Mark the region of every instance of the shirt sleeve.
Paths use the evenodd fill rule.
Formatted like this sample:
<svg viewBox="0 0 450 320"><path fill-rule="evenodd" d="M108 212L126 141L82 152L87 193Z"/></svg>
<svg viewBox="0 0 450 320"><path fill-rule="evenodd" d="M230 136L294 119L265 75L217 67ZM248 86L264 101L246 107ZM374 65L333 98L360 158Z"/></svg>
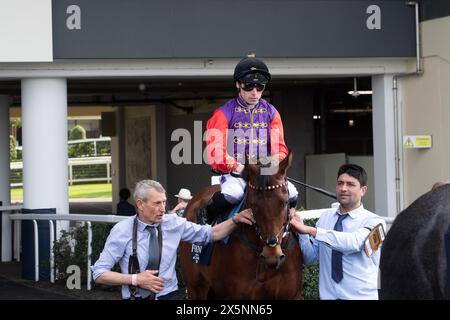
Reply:
<svg viewBox="0 0 450 320"><path fill-rule="evenodd" d="M349 254L357 252L363 250L364 242L372 229L378 224L382 222L385 227L385 223L382 218L374 217L367 219L363 226L352 232L341 232L332 230L328 230L317 226L317 233L315 239L322 242L333 249L341 252L345 254Z"/></svg>
<svg viewBox="0 0 450 320"><path fill-rule="evenodd" d="M206 128L207 128L206 135L206 154L208 162L214 169L224 173L228 173L236 169L238 165L238 163L233 156L227 154L227 137L228 121L223 111L217 108L214 112L211 118L207 121Z"/></svg>
<svg viewBox="0 0 450 320"><path fill-rule="evenodd" d="M94 281L103 273L111 270L118 261L124 256L125 252L125 248L127 243L126 238L121 236L120 228L115 226L111 231L109 235L105 244L104 248L95 264L91 268L92 273Z"/></svg>
<svg viewBox="0 0 450 320"><path fill-rule="evenodd" d="M301 249L303 258L303 262L307 265L311 265L316 264L318 263L319 253L319 248L317 240L316 240L308 235L304 234L299 234L299 242Z"/></svg>
<svg viewBox="0 0 450 320"><path fill-rule="evenodd" d="M284 159L288 154L288 149L285 143L284 138L284 131L283 126L280 115L277 110L273 119L270 124L270 138L271 150L272 156L277 157L280 161Z"/></svg>
<svg viewBox="0 0 450 320"><path fill-rule="evenodd" d="M178 217L184 220L184 226L183 231L181 236L181 240L192 243L205 244L213 241L212 234L212 227L209 225L201 225L188 221L184 218Z"/></svg>

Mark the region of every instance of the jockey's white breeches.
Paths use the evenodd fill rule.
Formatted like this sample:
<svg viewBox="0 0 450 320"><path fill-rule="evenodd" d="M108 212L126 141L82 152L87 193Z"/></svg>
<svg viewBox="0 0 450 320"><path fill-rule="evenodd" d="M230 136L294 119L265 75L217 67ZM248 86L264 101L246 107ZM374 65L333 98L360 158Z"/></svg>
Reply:
<svg viewBox="0 0 450 320"><path fill-rule="evenodd" d="M239 177L235 177L229 174L225 174L220 177L221 192L224 196L227 201L232 204L235 204L241 200L244 194L246 184L245 180ZM289 181L288 182L289 201L298 196L298 192L295 186Z"/></svg>

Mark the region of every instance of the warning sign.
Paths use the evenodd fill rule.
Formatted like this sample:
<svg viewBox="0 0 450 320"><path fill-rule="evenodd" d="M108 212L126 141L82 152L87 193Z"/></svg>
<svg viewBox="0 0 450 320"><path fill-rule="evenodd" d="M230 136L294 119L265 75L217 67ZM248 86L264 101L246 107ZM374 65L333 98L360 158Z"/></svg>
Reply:
<svg viewBox="0 0 450 320"><path fill-rule="evenodd" d="M411 135L408 135L403 137L403 147L406 148L431 148L432 146L432 139L431 135L419 135L415 136Z"/></svg>

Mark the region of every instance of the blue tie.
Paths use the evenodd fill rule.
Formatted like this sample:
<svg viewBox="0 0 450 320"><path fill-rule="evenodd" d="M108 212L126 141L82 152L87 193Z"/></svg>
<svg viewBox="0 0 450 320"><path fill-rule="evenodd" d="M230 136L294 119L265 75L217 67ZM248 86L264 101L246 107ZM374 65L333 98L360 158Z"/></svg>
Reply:
<svg viewBox="0 0 450 320"><path fill-rule="evenodd" d="M150 234L149 241L149 246L148 250L149 254L149 257L147 265L146 270L157 270L159 267L158 262L159 264L159 244L158 239L156 233L156 228L152 226L147 226L146 229L149 233ZM142 298L146 298L150 296L151 296L151 299L154 299L154 293L142 288L139 288L139 292Z"/></svg>
<svg viewBox="0 0 450 320"><path fill-rule="evenodd" d="M332 250L332 258L331 262L332 272L332 279L337 283L338 283L342 280L343 276L342 259L342 253L338 251L334 250ZM338 214L338 219L334 227L334 230L342 232L343 231L342 222L348 215L349 214L340 214L339 216Z"/></svg>

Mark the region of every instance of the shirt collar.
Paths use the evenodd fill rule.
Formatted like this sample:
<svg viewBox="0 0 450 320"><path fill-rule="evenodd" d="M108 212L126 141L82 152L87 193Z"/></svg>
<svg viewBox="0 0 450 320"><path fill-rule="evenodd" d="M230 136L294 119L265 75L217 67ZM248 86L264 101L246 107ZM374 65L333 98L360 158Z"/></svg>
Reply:
<svg viewBox="0 0 450 320"><path fill-rule="evenodd" d="M160 225L158 224L147 224L143 222L139 219L137 219L138 223L138 231L140 232L144 232L147 226L154 227L156 228Z"/></svg>
<svg viewBox="0 0 450 320"><path fill-rule="evenodd" d="M253 105L253 108L251 108L251 105L250 105L239 95L236 100L239 105L246 108L253 109L260 105L260 99L256 105Z"/></svg>
<svg viewBox="0 0 450 320"><path fill-rule="evenodd" d="M362 202L361 201L361 205L357 208L351 211L347 212L351 218L356 218L364 209ZM340 206L339 206L336 212L336 214L341 215L340 208Z"/></svg>

